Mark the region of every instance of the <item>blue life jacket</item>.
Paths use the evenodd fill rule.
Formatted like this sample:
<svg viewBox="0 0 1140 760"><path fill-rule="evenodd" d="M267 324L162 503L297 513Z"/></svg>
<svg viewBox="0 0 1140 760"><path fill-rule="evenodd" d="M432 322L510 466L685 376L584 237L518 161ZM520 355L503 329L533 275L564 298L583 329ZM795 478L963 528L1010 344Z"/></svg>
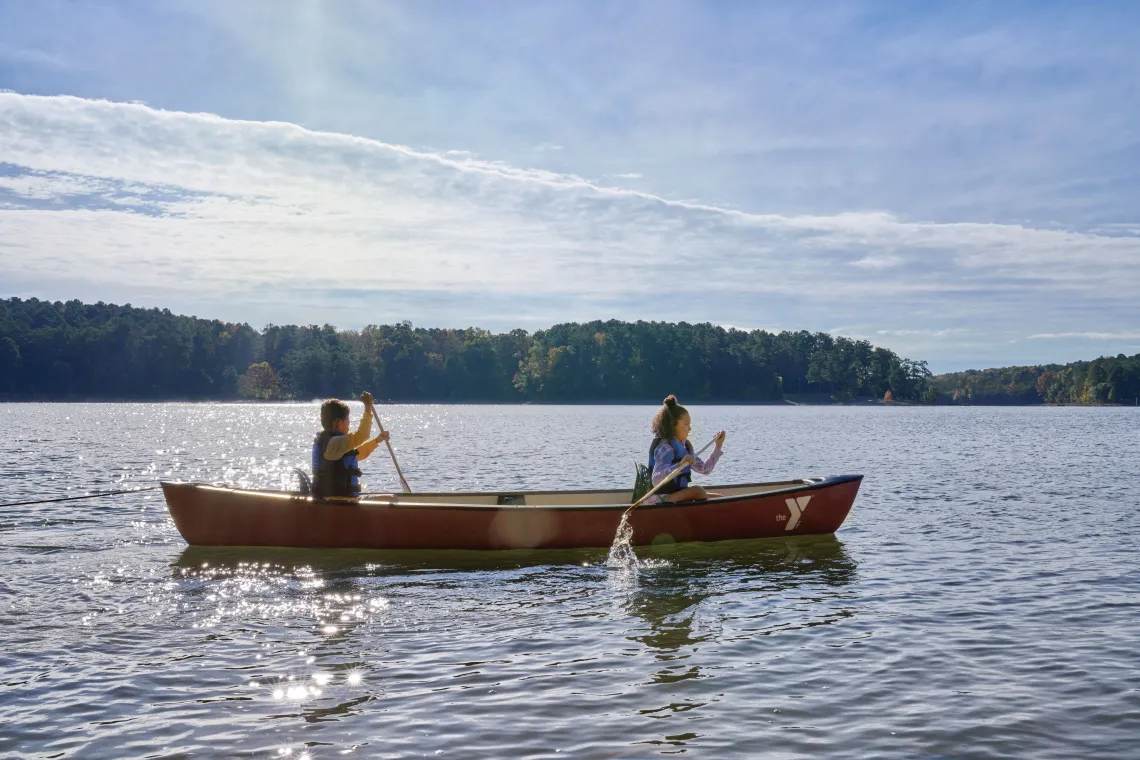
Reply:
<svg viewBox="0 0 1140 760"><path fill-rule="evenodd" d="M312 449L312 492L315 500L330 497L358 497L360 493L359 479L362 473L359 468L358 451L353 449L337 460L325 459L324 454L330 439L343 434L333 431L323 431L315 437Z"/></svg>
<svg viewBox="0 0 1140 760"><path fill-rule="evenodd" d="M685 467L678 475L659 489L657 493L662 494L674 493L689 486L691 479L691 467ZM693 451L691 444L687 441L683 444L675 438L668 441L672 449L673 457L672 462L675 467L685 456ZM649 451L648 466L651 474L655 466L655 459L654 455L657 447L665 440L659 436L654 438Z"/></svg>

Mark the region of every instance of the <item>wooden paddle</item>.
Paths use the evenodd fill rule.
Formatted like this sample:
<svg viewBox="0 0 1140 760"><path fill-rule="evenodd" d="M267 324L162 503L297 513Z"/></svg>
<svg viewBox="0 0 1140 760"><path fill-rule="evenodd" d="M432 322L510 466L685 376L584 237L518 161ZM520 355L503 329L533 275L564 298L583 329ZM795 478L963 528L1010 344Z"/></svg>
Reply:
<svg viewBox="0 0 1140 760"><path fill-rule="evenodd" d="M634 509L641 504L650 496L657 492L657 490L667 483L671 481L684 469L691 465L683 463L672 471L648 492L635 502L623 513L623 517L627 516ZM720 438L721 433L719 431L705 446L692 456L698 457L711 446Z"/></svg>
<svg viewBox="0 0 1140 760"><path fill-rule="evenodd" d="M389 452L405 493L413 493L403 475L397 460L396 456L389 440L385 440ZM362 399L368 408L372 413L373 418L376 422L379 428L381 435L385 432L381 421L375 410L370 393L364 393Z"/></svg>

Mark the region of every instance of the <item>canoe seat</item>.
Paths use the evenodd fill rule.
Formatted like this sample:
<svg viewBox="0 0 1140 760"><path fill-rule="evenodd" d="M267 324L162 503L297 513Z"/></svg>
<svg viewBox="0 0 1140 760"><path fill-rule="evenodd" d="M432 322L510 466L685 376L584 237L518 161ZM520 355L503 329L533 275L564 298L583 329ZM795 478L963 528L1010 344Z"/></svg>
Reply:
<svg viewBox="0 0 1140 760"><path fill-rule="evenodd" d="M301 495L310 495L312 492L312 487L311 480L308 474L300 468L294 468L294 471L298 477L299 481L299 487L297 492Z"/></svg>

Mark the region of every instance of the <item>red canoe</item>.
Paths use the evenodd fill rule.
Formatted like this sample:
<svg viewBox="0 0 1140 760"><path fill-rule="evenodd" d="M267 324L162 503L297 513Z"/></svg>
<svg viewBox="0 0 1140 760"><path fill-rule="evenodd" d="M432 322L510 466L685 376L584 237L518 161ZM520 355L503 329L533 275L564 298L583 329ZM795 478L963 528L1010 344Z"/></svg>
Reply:
<svg viewBox="0 0 1140 760"><path fill-rule="evenodd" d="M630 491L595 491L457 492L367 495L359 500L314 501L311 497L283 491L246 490L195 483L162 483L169 511L181 535L190 545L403 549L480 549L609 547L622 515L630 502ZM723 496L709 500L639 506L631 515L634 545L834 533L852 508L863 475L848 475L780 482L708 487Z"/></svg>

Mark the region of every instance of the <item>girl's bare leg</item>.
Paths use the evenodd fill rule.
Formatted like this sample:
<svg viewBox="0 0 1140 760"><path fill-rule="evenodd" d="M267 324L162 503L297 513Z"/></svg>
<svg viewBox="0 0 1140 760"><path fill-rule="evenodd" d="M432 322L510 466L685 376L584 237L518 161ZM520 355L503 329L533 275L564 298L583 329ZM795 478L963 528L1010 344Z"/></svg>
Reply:
<svg viewBox="0 0 1140 760"><path fill-rule="evenodd" d="M690 486L668 495L665 500L667 502L677 502L691 500L703 500L709 497L704 488L700 486Z"/></svg>

